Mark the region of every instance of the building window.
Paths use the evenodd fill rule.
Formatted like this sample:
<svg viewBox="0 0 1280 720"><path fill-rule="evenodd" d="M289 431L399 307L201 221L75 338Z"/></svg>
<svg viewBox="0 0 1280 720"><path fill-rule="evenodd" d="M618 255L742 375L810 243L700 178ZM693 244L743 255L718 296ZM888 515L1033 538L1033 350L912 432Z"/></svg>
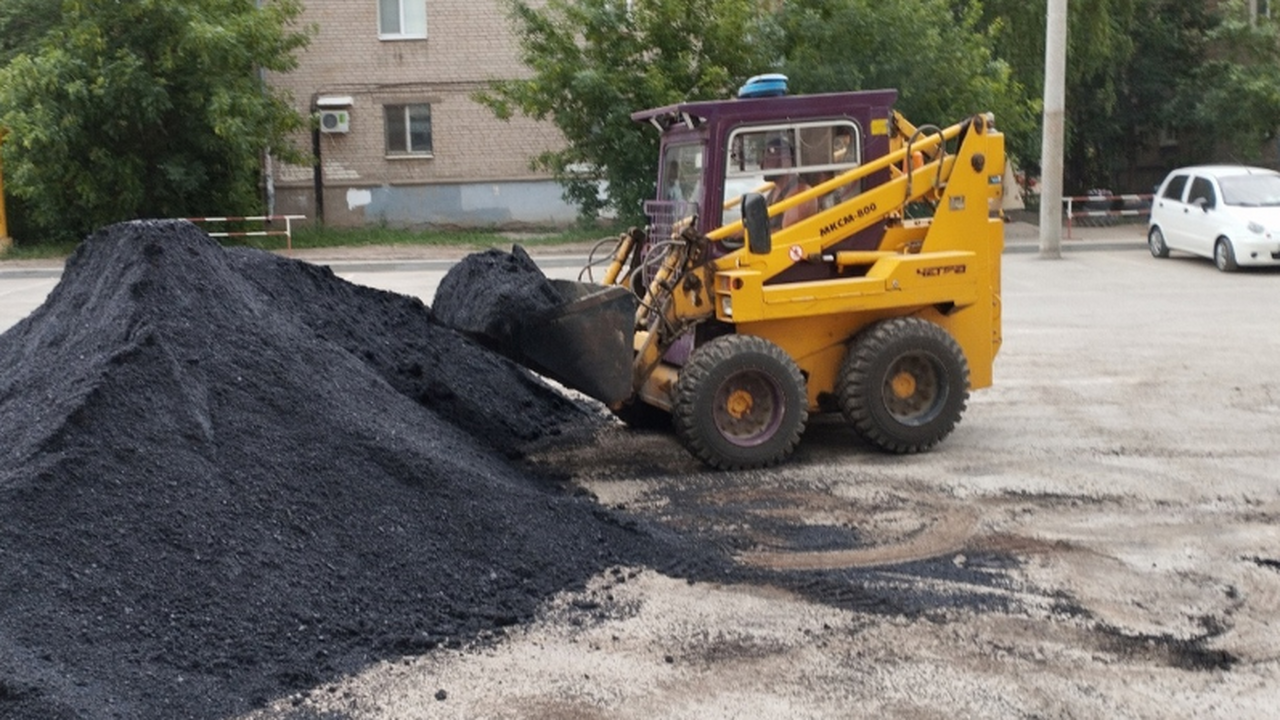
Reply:
<svg viewBox="0 0 1280 720"><path fill-rule="evenodd" d="M379 39L421 39L427 36L425 0L379 0Z"/></svg>
<svg viewBox="0 0 1280 720"><path fill-rule="evenodd" d="M386 136L386 151L388 155L431 155L433 151L432 143L431 106L427 104L414 104L410 105L384 105Z"/></svg>

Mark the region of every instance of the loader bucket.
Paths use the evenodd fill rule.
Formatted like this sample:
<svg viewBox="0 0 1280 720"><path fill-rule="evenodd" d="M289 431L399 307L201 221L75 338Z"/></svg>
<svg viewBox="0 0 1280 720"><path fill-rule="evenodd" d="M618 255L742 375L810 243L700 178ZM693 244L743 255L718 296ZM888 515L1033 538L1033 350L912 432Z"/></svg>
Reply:
<svg viewBox="0 0 1280 720"><path fill-rule="evenodd" d="M637 299L628 288L547 278L523 249L517 245L510 254L493 249L466 257L445 276L437 290L433 309L437 320L476 339L485 346L541 374L609 405L632 396L632 340Z"/></svg>
<svg viewBox="0 0 1280 720"><path fill-rule="evenodd" d="M565 300L564 304L529 318L519 326L517 342L522 357L513 358L534 370L609 405L632 395L633 324L637 303L635 295L628 288L559 280L550 280Z"/></svg>

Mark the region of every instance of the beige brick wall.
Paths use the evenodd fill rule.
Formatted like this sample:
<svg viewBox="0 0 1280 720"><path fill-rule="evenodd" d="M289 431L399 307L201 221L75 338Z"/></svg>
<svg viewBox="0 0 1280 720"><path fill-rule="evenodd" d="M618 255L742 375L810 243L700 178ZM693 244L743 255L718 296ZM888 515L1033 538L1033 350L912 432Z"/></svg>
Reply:
<svg viewBox="0 0 1280 720"><path fill-rule="evenodd" d="M552 125L519 118L504 123L470 98L490 80L520 76L526 72L518 60L514 37L501 0L426 0L427 38L419 40L379 40L377 22L377 0L306 0L302 22L318 28L309 47L298 54L299 67L289 74L270 74L268 82L291 93L296 109L308 114L318 96L351 96L349 134L320 134L320 152L326 188L545 179L547 175L530 170L530 159L541 152L562 146L562 137ZM382 105L424 103L432 105L433 157L392 158L386 157ZM311 168L276 167L276 183L283 187L311 185L313 176ZM298 138L301 147L311 148L310 134Z"/></svg>
<svg viewBox="0 0 1280 720"><path fill-rule="evenodd" d="M361 82L388 84L429 81L442 82L482 81L494 77L510 77L524 71L518 61L509 22L499 0L419 0L427 5L427 38L423 40L379 40L377 34L377 0L306 0L303 21L320 28L310 47L299 55L302 66L295 74L305 76L310 84Z"/></svg>

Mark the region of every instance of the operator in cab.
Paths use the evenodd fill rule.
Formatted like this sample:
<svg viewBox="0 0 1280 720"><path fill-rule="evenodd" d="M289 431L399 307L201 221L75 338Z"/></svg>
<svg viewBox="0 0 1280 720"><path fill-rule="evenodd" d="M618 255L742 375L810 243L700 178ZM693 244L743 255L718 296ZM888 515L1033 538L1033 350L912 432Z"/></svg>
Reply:
<svg viewBox="0 0 1280 720"><path fill-rule="evenodd" d="M800 174L791 169L795 167L795 154L794 149L785 137L775 137L768 140L761 162L764 179L775 184L766 197L767 202L770 206L810 189L810 186ZM771 218L771 228L776 231L788 227L814 214L819 210L817 199L810 199Z"/></svg>

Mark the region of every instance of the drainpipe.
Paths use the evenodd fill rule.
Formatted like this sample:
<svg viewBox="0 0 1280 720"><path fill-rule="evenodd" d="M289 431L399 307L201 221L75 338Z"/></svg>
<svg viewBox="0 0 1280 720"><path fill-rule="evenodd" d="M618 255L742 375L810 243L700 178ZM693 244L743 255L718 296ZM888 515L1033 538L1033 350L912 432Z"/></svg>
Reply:
<svg viewBox="0 0 1280 720"><path fill-rule="evenodd" d="M12 239L8 236L6 214L4 200L3 163L2 153L0 153L0 252L6 251L12 244ZM0 148L2 148L4 140L9 131L6 128L0 127Z"/></svg>
<svg viewBox="0 0 1280 720"><path fill-rule="evenodd" d="M275 182L272 152L269 146L262 150L261 163L263 170L263 187L266 216L275 216ZM268 93L268 87L265 69L258 68L259 79L264 95Z"/></svg>
<svg viewBox="0 0 1280 720"><path fill-rule="evenodd" d="M319 127L313 123L312 132L312 149L314 158L313 175L313 183L316 221L322 225L325 219L324 206L324 186L321 151L320 132ZM319 113L318 95L312 95L311 110L313 118Z"/></svg>
<svg viewBox="0 0 1280 720"><path fill-rule="evenodd" d="M265 214L272 217L275 213L275 196L274 173L270 146L263 150L261 161L264 175L264 192ZM266 68L258 67L257 72L261 89L265 97L270 94L267 79ZM264 0L255 0L255 8L260 11Z"/></svg>

